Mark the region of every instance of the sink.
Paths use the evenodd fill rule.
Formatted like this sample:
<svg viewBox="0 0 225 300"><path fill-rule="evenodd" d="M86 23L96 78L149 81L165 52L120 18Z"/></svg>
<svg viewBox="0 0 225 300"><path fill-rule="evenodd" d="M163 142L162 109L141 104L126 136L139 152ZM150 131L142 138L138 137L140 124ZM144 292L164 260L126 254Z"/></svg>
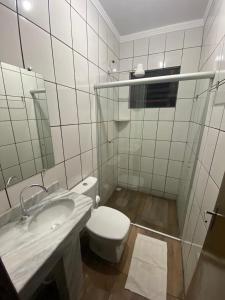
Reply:
<svg viewBox="0 0 225 300"><path fill-rule="evenodd" d="M73 200L69 199L61 199L53 202L49 204L44 207L32 217L28 225L28 231L29 231L36 234L41 234L56 230L59 227L63 224L72 213L74 209L75 205Z"/></svg>

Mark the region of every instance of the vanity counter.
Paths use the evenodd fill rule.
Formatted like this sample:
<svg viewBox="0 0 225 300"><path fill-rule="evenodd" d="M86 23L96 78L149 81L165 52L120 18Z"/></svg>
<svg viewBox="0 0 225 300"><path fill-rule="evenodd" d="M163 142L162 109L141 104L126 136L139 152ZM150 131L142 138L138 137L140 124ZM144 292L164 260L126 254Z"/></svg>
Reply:
<svg viewBox="0 0 225 300"><path fill-rule="evenodd" d="M58 228L47 233L35 234L27 230L25 225L18 221L10 223L0 228L0 255L13 284L15 287L21 299L28 299L45 278L54 266L65 254L69 248L70 250L75 239L79 239L79 232L83 229L91 214L92 202L91 198L64 190L60 190L51 194L38 204L38 207L44 207L50 202L57 201L58 199L65 198L73 200L75 204L74 210L65 222ZM35 206L31 209L35 211Z"/></svg>

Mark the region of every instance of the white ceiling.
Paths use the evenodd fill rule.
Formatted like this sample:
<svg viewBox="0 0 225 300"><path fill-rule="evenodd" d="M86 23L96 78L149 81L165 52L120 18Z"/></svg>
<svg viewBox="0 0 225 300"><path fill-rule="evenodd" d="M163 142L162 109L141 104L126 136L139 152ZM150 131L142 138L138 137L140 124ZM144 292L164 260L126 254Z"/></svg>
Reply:
<svg viewBox="0 0 225 300"><path fill-rule="evenodd" d="M202 19L206 10L209 0L100 0L103 7L111 19L117 29L121 35L125 35L139 32L178 23L192 21L190 20Z"/></svg>

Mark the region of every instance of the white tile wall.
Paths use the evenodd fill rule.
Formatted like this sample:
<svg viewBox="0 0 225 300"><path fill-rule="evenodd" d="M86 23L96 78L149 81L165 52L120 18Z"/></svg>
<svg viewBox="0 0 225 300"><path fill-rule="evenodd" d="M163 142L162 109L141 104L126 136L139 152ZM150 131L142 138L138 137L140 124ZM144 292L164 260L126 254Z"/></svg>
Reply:
<svg viewBox="0 0 225 300"><path fill-rule="evenodd" d="M127 154L127 158L131 154L140 157L136 160L141 161L141 170L138 169L140 179L135 187L134 183L137 173L137 168L132 182L132 188L140 188L144 191L157 193L160 192L160 196L168 197L172 199L176 199L178 192L178 181L181 175L181 171L183 164L193 104L193 98L195 90L195 81L191 82L183 83L179 85L177 103L175 108L129 109L128 101L129 97L129 87L121 88L119 92L119 119L131 120L131 121L118 126L119 134L120 138L118 144L119 153ZM137 66L138 63L142 63L145 69L156 69L173 66L181 66L181 72L193 72L197 71L199 62L202 36L202 28L197 28L184 31L179 31L157 35L146 38L125 42L120 44L120 71L129 71ZM118 167L125 169L125 173L129 174L130 165L119 163ZM125 80L129 78L129 73L127 72L120 75L120 80ZM120 185L127 184L122 175L122 182L118 179ZM146 173L151 174L151 178L144 180ZM162 182L163 186L159 188L159 182ZM164 177L157 177L157 180L154 179L155 175ZM174 196L170 192L175 192ZM146 186L147 181L150 185ZM168 181L167 178L173 178Z"/></svg>
<svg viewBox="0 0 225 300"><path fill-rule="evenodd" d="M119 50L119 43L110 28L91 1L75 0L68 1L60 0L55 4L53 0L47 1L29 1L32 10L24 10L23 1L18 0L18 12L16 8L16 1L0 0L0 37L1 43L0 60L17 66L32 67L34 71L43 74L46 81L45 83L49 107L49 115L55 155L56 167L47 171L45 177L35 176L33 180L43 182L47 185L58 179L63 186L70 188L90 174L96 175L96 122L94 97L89 93L94 93L93 84L99 81L99 72L103 81L107 80L108 63L113 59L118 62ZM10 160L12 165L19 159L25 161L24 153L29 156L29 144L26 140L28 135L22 122L17 120L13 123L15 128L20 134L21 145L18 158L14 145L3 146L1 156L4 160L4 154L11 153ZM108 122L108 117L112 118L115 97L108 101L104 114L104 120ZM20 190L23 183L15 185L15 193L10 195L11 205L17 203L16 198L12 199ZM13 81L13 87L17 93L21 88L21 84L15 77ZM29 120L31 135L35 137L36 131L33 120ZM0 72L0 94L5 94L2 83L2 72ZM13 167L8 169L8 174L17 173L19 172ZM113 170L113 164L107 163L107 170ZM41 150L33 143L36 154ZM18 24L20 28L21 42L19 37ZM5 202L3 193L1 197L2 203ZM3 114L6 122L8 114ZM113 140L115 134L109 133ZM24 82L25 92L26 94L26 82ZM113 186L114 182L108 181ZM29 111L30 117L33 111ZM110 147L109 153L113 153ZM32 174L32 166L29 169ZM8 208L6 203L4 210ZM7 139L11 138L9 133ZM4 208L1 204L0 210ZM111 113L107 112L108 107ZM0 114L0 119L4 117Z"/></svg>
<svg viewBox="0 0 225 300"><path fill-rule="evenodd" d="M199 158L189 199L186 198L187 211L182 238L183 240L183 257L185 284L185 289L187 290L196 267L199 257L200 252L204 242L210 222L210 216L205 217L205 211L209 210L213 211L214 209L225 169L223 154L225 148L224 129L221 125L224 113L224 105L215 106L215 100L219 98L218 103L224 98L224 91L222 87L222 82L220 82L220 86L218 90L215 85L210 98L210 103L208 110L203 137L201 143ZM225 9L223 1L214 1L209 11L209 14L205 24L204 29L199 71L214 70L217 72L216 80L223 80L223 76L219 76L221 66L223 69L223 48L225 31L223 22L218 21L224 19L225 13ZM193 108L191 118L191 130L189 133L189 140L190 146L189 153L192 161L196 154L196 139L200 125L199 125L204 102L206 98L206 92L204 92L198 100L193 103ZM201 29L195 31L191 30L185 32L184 46L188 48L185 52L187 56L184 66L185 70L189 70L189 67L192 63L188 56L200 56L200 48L194 51L192 47L201 46ZM207 86L208 82L203 81L198 83L196 92L206 91ZM180 190L179 199L185 199L185 193ZM188 185L188 182L181 188L184 192ZM192 31L193 36L192 41L188 38ZM205 218L207 218L208 223L205 223ZM198 243L198 248L195 247Z"/></svg>

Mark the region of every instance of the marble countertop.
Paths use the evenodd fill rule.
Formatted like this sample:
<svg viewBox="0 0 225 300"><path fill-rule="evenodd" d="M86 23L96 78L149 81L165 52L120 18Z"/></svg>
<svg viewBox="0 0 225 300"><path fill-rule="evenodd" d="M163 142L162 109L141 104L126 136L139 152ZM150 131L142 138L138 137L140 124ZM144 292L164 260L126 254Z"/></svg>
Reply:
<svg viewBox="0 0 225 300"><path fill-rule="evenodd" d="M84 227L91 214L92 203L92 199L83 195L72 193L66 190L61 189L56 192L51 194L29 210L30 215L29 219L24 223L18 220L7 224L0 228L0 255L8 273L19 295L26 294L24 291L28 286L32 285L31 281L37 277L40 269L48 263L57 259L61 256L65 248L69 243L75 232L80 232ZM34 234L27 230L27 224L24 224L34 215L36 211L53 201L64 198L71 199L75 202L75 207L73 211L66 221L61 226L54 230L46 233L38 234ZM27 297L21 297L22 299Z"/></svg>

